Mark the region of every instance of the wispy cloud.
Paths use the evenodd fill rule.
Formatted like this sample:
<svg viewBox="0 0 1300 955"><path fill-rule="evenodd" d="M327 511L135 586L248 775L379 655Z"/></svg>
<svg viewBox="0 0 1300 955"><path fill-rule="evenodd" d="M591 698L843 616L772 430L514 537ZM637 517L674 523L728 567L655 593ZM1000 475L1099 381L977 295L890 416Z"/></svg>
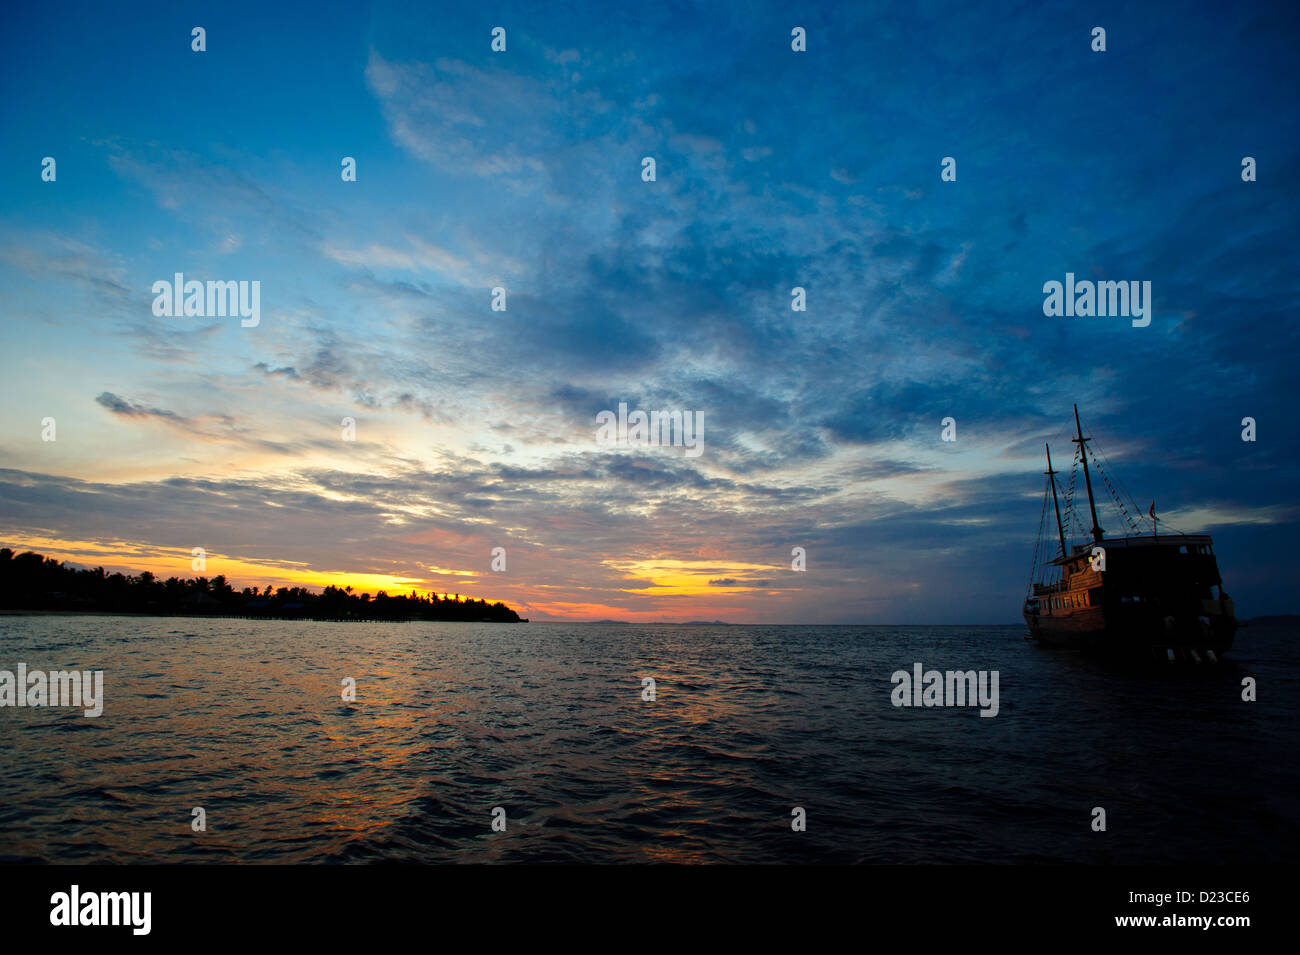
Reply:
<svg viewBox="0 0 1300 955"><path fill-rule="evenodd" d="M15 397L0 433L0 518L9 540L121 549L122 563L168 562L198 542L231 561L293 575L351 573L501 596L539 616L822 621L1014 620L1038 515L1042 444L1063 445L1072 402L1131 488L1189 529L1212 528L1237 601L1262 611L1300 567L1289 544L1298 453L1287 438L1300 337L1294 326L1297 129L1287 94L1299 68L1275 13L1127 12L1119 31L1145 40L1094 59L1078 35L1084 6L1034 16L955 5L808 13L809 53L791 53L786 8L762 2L733 17L671 5L624 16L582 7L555 9L546 25L507 3L510 52L494 55L473 9L447 8L434 29L383 5L372 8L364 47L312 22L292 36L258 13L244 28L279 42L286 62L331 62L330 71L272 70L247 47L223 50L226 87L211 91L210 59L140 59L137 82L185 89L193 110L174 112L161 142L155 106L111 80L99 100L81 100L85 76L117 77L111 45L49 80L49 95L78 107L11 116L15 142L61 142L59 182L14 184L0 241L1 370ZM1156 315L1150 327L1043 316L1041 284L1064 276L1151 279ZM620 403L703 412L708 452L601 448L594 440L595 415ZM178 270L193 278L261 280L262 324L152 315L150 285ZM58 35L67 26L37 8L26 14L32 35ZM13 51L11 69L45 76L35 45ZM166 47L154 18L126 15L143 42ZM1260 159L1260 181L1242 184L1235 165L1248 153ZM42 443L32 422L57 417L59 441ZM508 548L510 574L489 570L491 547ZM957 158L957 182L939 180L941 157ZM1260 422L1257 443L1238 437L1245 415ZM82 30L108 25L108 11L86 12ZM341 180L342 157L357 159L358 181ZM807 549L808 571L791 570L792 547ZM504 286L508 309L492 311L489 289ZM642 157L657 159L657 181L641 180ZM791 310L793 287L806 290L807 311ZM988 55L990 36L1016 57ZM958 441L938 439L951 415Z"/></svg>

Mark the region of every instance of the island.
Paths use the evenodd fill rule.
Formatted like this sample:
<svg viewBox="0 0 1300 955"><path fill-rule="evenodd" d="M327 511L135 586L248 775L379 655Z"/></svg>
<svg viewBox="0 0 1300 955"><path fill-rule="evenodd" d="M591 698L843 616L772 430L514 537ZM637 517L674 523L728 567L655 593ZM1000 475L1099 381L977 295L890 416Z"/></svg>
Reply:
<svg viewBox="0 0 1300 955"><path fill-rule="evenodd" d="M354 621L403 621L528 622L506 604L458 595L389 595L381 590L375 595L354 593L352 587L327 586L319 593L303 587L248 587L236 591L223 576L161 579L147 571L135 576L75 567L31 551L16 554L7 547L0 549L0 610L14 612L122 613L161 616L199 616Z"/></svg>

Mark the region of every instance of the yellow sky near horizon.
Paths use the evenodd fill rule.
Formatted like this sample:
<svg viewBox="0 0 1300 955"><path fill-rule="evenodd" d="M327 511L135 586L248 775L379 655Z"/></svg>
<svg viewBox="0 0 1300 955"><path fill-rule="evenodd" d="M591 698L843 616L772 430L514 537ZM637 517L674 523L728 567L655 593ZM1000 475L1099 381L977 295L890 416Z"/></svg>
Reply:
<svg viewBox="0 0 1300 955"><path fill-rule="evenodd" d="M193 551L129 541L71 541L48 538L26 537L20 546L5 544L18 552L30 550L54 559L88 567L103 566L107 571L135 575L148 571L161 578L215 577L222 574L236 591L248 587L262 588L266 585L315 588L352 586L356 593L376 593L381 589L391 595L419 593L426 594L433 590L420 578L368 573L315 570L302 563L248 560L209 552L204 554L204 568L195 570ZM463 571L445 571L449 573L476 575ZM493 603L496 598L481 597Z"/></svg>
<svg viewBox="0 0 1300 955"><path fill-rule="evenodd" d="M305 587L319 591L327 586L352 587L355 593L402 595L436 593L441 596L459 595L509 605L523 615L536 614L577 621L616 618L633 622L662 620L669 616L696 619L724 616L741 608L693 601L684 609L655 606L637 610L601 599L575 600L573 593L550 600L543 594L530 594L527 599L495 596L475 591L477 572L437 567L426 568L440 574L468 577L466 592L434 589L425 579L407 576L338 571L319 571L301 562L267 561L206 552L202 569L192 566L196 558L190 550L135 541L107 540L67 540L50 537L25 536L19 544L0 539L0 544L18 552L30 551L81 567L104 567L107 572L137 575L147 570L162 579L224 576L236 592L247 587ZM654 596L672 598L705 596L726 599L748 591L769 589L746 584L745 578L761 573L771 576L777 570L770 566L716 560L645 559L628 561L610 561L605 564L619 571L631 586L615 588L613 592L631 597ZM708 582L721 577L737 579L737 585L721 587Z"/></svg>

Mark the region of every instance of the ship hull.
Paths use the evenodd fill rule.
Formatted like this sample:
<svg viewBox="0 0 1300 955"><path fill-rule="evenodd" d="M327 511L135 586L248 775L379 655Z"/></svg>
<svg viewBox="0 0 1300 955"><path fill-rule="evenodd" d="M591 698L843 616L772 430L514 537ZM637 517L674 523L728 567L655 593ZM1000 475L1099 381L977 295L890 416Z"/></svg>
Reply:
<svg viewBox="0 0 1300 955"><path fill-rule="evenodd" d="M1216 626L1180 627L1165 620L1109 621L1103 611L1086 612L1064 616L1042 615L1025 611L1024 616L1030 637L1046 646L1075 650L1100 656L1198 662L1212 662L1230 649L1234 641L1235 622L1222 621Z"/></svg>

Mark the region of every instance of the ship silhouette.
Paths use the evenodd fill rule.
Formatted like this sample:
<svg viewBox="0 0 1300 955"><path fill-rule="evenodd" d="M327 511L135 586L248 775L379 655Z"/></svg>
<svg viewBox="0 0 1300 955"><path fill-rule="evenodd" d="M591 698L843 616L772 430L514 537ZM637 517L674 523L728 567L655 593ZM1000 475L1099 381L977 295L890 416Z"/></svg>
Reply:
<svg viewBox="0 0 1300 955"><path fill-rule="evenodd" d="M1116 480L1088 445L1092 439L1084 437L1075 404L1076 448L1064 519L1049 446L1045 445L1048 466L1042 517L1029 588L1022 611L1031 638L1047 645L1067 647L1099 655L1193 663L1215 663L1233 644L1238 624L1232 601L1224 590L1210 535L1160 533L1152 502L1149 534L1139 533L1139 520L1145 520L1135 503L1133 514L1115 490ZM1098 520L1092 475L1094 468L1133 535L1106 538ZM1083 526L1074 510L1074 479L1081 464L1091 522L1090 543L1067 545L1066 522ZM1049 490L1056 521L1058 555L1047 560L1047 499Z"/></svg>

